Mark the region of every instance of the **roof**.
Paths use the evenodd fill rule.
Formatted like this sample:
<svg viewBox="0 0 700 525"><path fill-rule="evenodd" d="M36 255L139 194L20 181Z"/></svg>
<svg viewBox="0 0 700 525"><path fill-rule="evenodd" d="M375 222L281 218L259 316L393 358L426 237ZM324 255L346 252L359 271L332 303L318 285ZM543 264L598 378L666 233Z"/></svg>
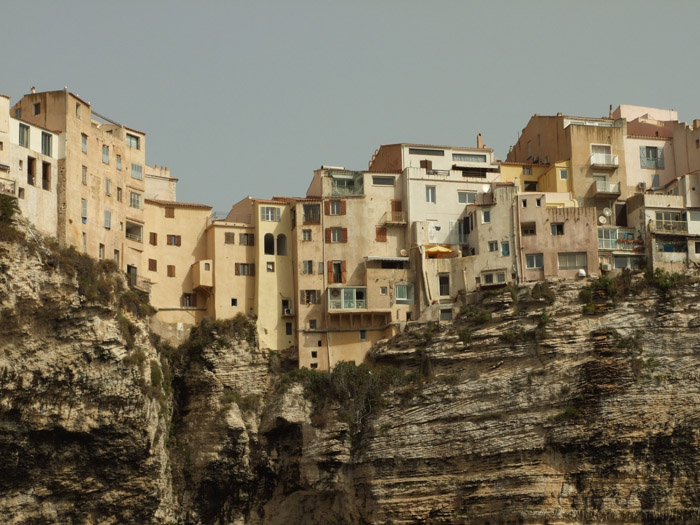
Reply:
<svg viewBox="0 0 700 525"><path fill-rule="evenodd" d="M413 143L396 143L392 144L383 144L379 147L402 146L425 148L448 149L464 150L468 150L487 151L493 152L493 148L482 148L466 146L460 146L438 145L425 144Z"/></svg>
<svg viewBox="0 0 700 525"><path fill-rule="evenodd" d="M212 209L212 206L202 204L173 201L169 201L156 199L145 199L145 202L158 205L173 207L187 208Z"/></svg>
<svg viewBox="0 0 700 525"><path fill-rule="evenodd" d="M504 161L498 161L499 164L509 166L509 165L518 166L527 166L548 167L552 164L536 163L521 162L511 161L512 162Z"/></svg>
<svg viewBox="0 0 700 525"><path fill-rule="evenodd" d="M288 202L279 200L270 200L254 198L253 197L249 197L253 202L265 204L275 204L284 205L288 204Z"/></svg>
<svg viewBox="0 0 700 525"><path fill-rule="evenodd" d="M403 262L408 262L410 257L388 256L365 256L366 261L382 261Z"/></svg>

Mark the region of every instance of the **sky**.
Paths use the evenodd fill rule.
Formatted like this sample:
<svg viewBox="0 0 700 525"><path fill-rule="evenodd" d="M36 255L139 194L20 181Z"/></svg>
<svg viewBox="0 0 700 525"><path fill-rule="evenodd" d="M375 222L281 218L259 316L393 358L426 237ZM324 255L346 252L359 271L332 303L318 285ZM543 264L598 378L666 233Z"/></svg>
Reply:
<svg viewBox="0 0 700 525"><path fill-rule="evenodd" d="M304 196L315 170L326 164L364 171L378 146L400 142L475 147L478 132L502 160L532 114L565 114L596 117L607 116L610 105L629 104L675 109L686 123L700 117L700 69L695 58L700 2L598 1L377 1L132 1L2 1L3 51L0 55L0 91L16 102L34 85L39 92L67 88L92 104L93 110L127 126L145 132L147 163L168 166L178 180L177 199L208 204L223 213L244 197Z"/></svg>

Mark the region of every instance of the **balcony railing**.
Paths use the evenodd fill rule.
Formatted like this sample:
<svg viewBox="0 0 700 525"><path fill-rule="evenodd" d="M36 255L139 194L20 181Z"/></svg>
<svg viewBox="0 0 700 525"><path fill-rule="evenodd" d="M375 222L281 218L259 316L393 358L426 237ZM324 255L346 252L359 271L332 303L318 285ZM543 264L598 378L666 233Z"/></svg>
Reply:
<svg viewBox="0 0 700 525"><path fill-rule="evenodd" d="M594 181L594 187L596 194L620 194L620 183L615 183L604 181Z"/></svg>
<svg viewBox="0 0 700 525"><path fill-rule="evenodd" d="M590 164L594 166L618 166L619 164L618 156L616 155L601 153L593 153L590 157Z"/></svg>
<svg viewBox="0 0 700 525"><path fill-rule="evenodd" d="M341 298L342 299L330 299L329 305L331 309L366 309L366 300L359 300L345 301Z"/></svg>
<svg viewBox="0 0 700 525"><path fill-rule="evenodd" d="M426 175L430 176L434 176L449 177L450 175L450 170L445 170L427 169L426 171Z"/></svg>
<svg viewBox="0 0 700 525"><path fill-rule="evenodd" d="M407 221L407 216L406 212L402 211L389 211L384 214L381 220L381 224L405 224Z"/></svg>
<svg viewBox="0 0 700 525"><path fill-rule="evenodd" d="M309 214L304 214L303 217L303 224L320 224L320 214L316 213L311 213Z"/></svg>
<svg viewBox="0 0 700 525"><path fill-rule="evenodd" d="M6 179L0 179L0 193L15 196L16 185L15 181L11 181Z"/></svg>
<svg viewBox="0 0 700 525"><path fill-rule="evenodd" d="M659 220L651 222L651 230L660 233L688 233L688 227L686 221L663 220Z"/></svg>
<svg viewBox="0 0 700 525"><path fill-rule="evenodd" d="M137 242L142 242L142 233L134 233L126 231L126 238Z"/></svg>

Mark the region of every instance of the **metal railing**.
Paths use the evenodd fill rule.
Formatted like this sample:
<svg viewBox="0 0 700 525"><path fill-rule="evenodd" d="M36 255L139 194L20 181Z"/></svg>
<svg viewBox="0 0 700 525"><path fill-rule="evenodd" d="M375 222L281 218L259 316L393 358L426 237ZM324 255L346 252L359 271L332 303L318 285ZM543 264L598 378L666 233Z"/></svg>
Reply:
<svg viewBox="0 0 700 525"><path fill-rule="evenodd" d="M127 231L126 234L126 238L137 242L143 242L142 239L142 233L131 233Z"/></svg>
<svg viewBox="0 0 700 525"><path fill-rule="evenodd" d="M320 224L320 214L318 213L312 213L308 214L303 214L303 224Z"/></svg>
<svg viewBox="0 0 700 525"><path fill-rule="evenodd" d="M590 157L590 165L607 166L619 166L619 160L617 155L608 154L602 153L593 153Z"/></svg>
<svg viewBox="0 0 700 525"><path fill-rule="evenodd" d="M450 170L442 170L426 169L426 175L449 177L450 175Z"/></svg>
<svg viewBox="0 0 700 525"><path fill-rule="evenodd" d="M407 213L403 211L389 211L384 214L382 218L381 223L407 223Z"/></svg>
<svg viewBox="0 0 700 525"><path fill-rule="evenodd" d="M595 181L596 194L597 193L620 194L620 183L613 183L605 181Z"/></svg>
<svg viewBox="0 0 700 525"><path fill-rule="evenodd" d="M660 220L652 221L651 225L651 229L656 232L681 233L688 233L687 221Z"/></svg>

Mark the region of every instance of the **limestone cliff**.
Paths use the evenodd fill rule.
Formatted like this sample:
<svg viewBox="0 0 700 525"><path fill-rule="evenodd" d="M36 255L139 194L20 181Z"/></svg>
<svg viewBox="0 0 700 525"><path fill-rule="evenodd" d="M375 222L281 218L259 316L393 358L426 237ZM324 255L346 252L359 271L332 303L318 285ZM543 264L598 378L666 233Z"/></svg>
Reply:
<svg viewBox="0 0 700 525"><path fill-rule="evenodd" d="M283 357L259 348L246 318L204 324L177 350L150 336L119 277L98 266L92 281L75 271L76 263L46 248L0 240L0 473L0 514L7 523L198 523L206 524L505 523L700 523L700 436L698 330L700 326L700 285L692 279L679 283L627 276L617 281L602 281L581 293L586 283L551 283L464 297L464 314L452 323L409 326L405 333L372 349L370 366L330 375L285 371Z"/></svg>

